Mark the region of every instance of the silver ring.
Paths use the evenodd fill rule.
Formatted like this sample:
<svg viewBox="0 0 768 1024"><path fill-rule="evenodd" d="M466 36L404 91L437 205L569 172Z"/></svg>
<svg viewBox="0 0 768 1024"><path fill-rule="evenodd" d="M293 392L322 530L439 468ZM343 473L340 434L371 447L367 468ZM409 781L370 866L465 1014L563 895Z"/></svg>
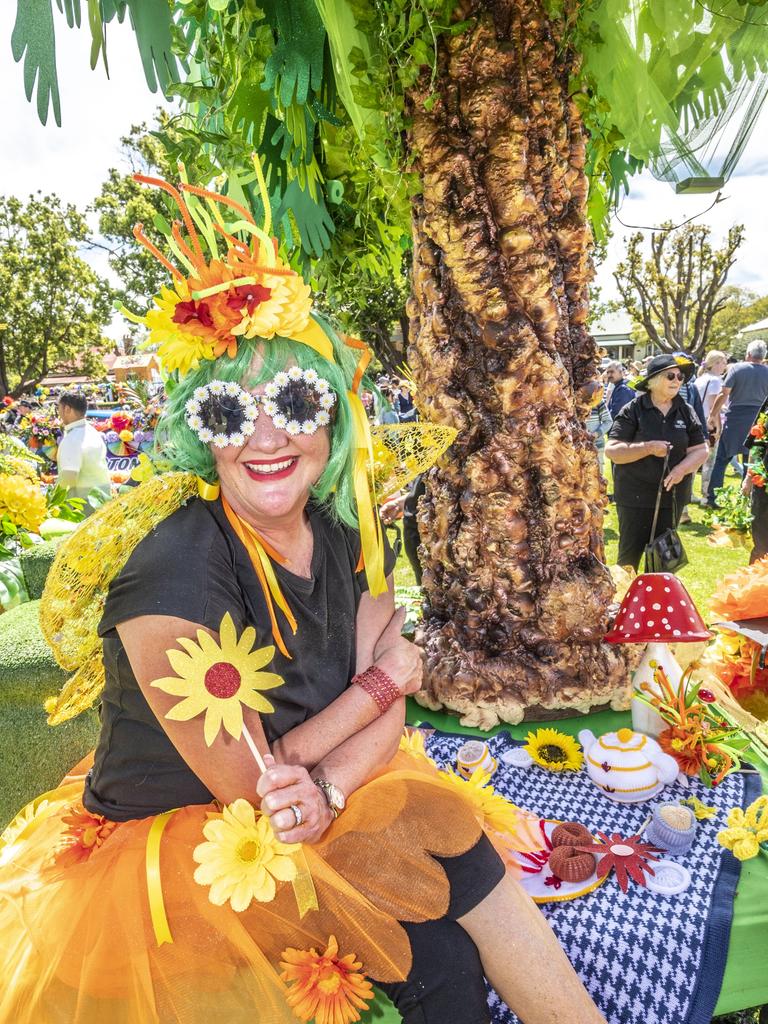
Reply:
<svg viewBox="0 0 768 1024"><path fill-rule="evenodd" d="M291 804L290 807L294 815L295 821L295 827L298 827L302 825L304 818L300 806L295 804Z"/></svg>

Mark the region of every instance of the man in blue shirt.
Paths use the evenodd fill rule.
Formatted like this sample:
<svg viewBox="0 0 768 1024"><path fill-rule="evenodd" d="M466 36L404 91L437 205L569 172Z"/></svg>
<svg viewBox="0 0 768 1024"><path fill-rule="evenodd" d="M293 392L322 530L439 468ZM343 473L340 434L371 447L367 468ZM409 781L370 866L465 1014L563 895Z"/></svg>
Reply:
<svg viewBox="0 0 768 1024"><path fill-rule="evenodd" d="M636 391L626 383L624 376L624 368L620 362L615 361L608 364L605 371L607 382L613 386L607 402L611 419L615 419L621 409L636 397Z"/></svg>

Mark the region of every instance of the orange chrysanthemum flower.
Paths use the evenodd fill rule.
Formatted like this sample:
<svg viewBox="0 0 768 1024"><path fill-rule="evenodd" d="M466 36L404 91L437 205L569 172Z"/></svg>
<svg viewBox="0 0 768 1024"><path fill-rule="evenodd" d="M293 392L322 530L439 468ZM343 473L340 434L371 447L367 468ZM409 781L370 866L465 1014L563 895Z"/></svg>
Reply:
<svg viewBox="0 0 768 1024"><path fill-rule="evenodd" d="M58 866L69 867L87 860L109 837L117 826L117 822L107 820L103 816L91 814L81 807L75 807L61 819L68 827L62 834L60 847L53 858Z"/></svg>
<svg viewBox="0 0 768 1024"><path fill-rule="evenodd" d="M359 1011L368 1009L368 1002L373 996L372 985L360 971L362 966L353 953L339 958L337 939L331 934L325 953L318 954L313 947L310 951L287 948L281 955L281 979L291 986L286 1000L301 1021L315 1020L315 1024L349 1024L361 1020Z"/></svg>

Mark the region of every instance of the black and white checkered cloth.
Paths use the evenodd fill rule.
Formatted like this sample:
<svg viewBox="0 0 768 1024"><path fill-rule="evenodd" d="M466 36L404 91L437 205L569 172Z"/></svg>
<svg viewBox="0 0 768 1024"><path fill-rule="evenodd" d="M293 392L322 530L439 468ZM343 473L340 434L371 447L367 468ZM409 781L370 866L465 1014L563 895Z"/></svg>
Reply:
<svg viewBox="0 0 768 1024"><path fill-rule="evenodd" d="M694 795L719 811L715 818L700 822L695 843L687 855L676 859L690 870L693 884L680 896L664 897L632 884L625 895L612 877L594 892L576 900L541 906L558 938L590 994L611 1024L709 1024L719 992L726 959L738 862L718 845L715 838L730 808L747 805L760 794L759 775L732 774L713 791L694 781L687 790L680 783L667 788L653 802L631 805L616 803L604 796L590 780L586 770L558 774L533 766L529 770L506 766L500 758L504 751L520 744L504 732L487 741L500 766L491 781L495 789L511 801L541 817L580 821L591 829L630 836L640 828L655 802ZM428 753L442 767L455 767L457 750L467 737L434 732L427 740ZM493 991L488 992L493 1024L518 1024L518 1019Z"/></svg>

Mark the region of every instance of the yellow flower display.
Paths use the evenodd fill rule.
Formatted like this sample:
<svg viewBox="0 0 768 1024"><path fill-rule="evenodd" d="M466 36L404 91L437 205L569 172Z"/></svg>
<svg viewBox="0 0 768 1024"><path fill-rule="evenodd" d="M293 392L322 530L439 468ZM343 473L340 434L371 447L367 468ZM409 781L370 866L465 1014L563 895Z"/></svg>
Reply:
<svg viewBox="0 0 768 1024"><path fill-rule="evenodd" d="M303 950L288 948L281 954L281 977L291 989L286 999L301 1022L314 1020L316 1024L351 1024L361 1020L359 1011L367 1010L373 991L372 985L361 972L362 965L352 953L340 957L336 938L331 934L326 950L318 954L315 949Z"/></svg>
<svg viewBox="0 0 768 1024"><path fill-rule="evenodd" d="M728 827L718 833L717 840L726 849L731 851L737 859L743 861L756 856L760 851L760 844L768 842L768 795L763 795L755 800L745 811L740 808L734 808L729 812L727 820Z"/></svg>
<svg viewBox="0 0 768 1024"><path fill-rule="evenodd" d="M174 721L187 721L205 712L204 733L206 742L210 747L222 726L234 738L239 740L243 729L242 704L260 713L271 713L274 707L259 691L275 688L283 683L282 677L274 673L259 671L274 657L274 646L265 647L252 651L257 632L248 626L238 640L232 617L226 612L219 629L219 642L203 630L197 630L197 643L189 638L178 638L178 643L185 651L170 650L166 652L176 676L157 679L151 685L171 695L183 697L164 717Z"/></svg>
<svg viewBox="0 0 768 1024"><path fill-rule="evenodd" d="M252 901L269 902L275 898L276 881L292 881L298 872L292 855L300 849L300 844L284 844L277 839L266 816L256 812L251 804L243 799L238 799L224 807L221 814L211 815L203 828L203 833L207 841L197 846L193 852L193 859L199 865L194 872L194 881L203 886L210 886L209 897L211 903L220 906L228 902L237 913L246 910Z"/></svg>
<svg viewBox="0 0 768 1024"><path fill-rule="evenodd" d="M679 800L680 804L690 807L694 815L697 820L706 820L715 817L717 813L717 808L702 803L697 797L692 797Z"/></svg>
<svg viewBox="0 0 768 1024"><path fill-rule="evenodd" d="M463 798L471 803L481 824L502 835L514 835L520 826L521 813L517 807L495 791L489 783L490 775L482 767L476 769L467 780L452 771L441 771L440 775L448 784L456 788Z"/></svg>
<svg viewBox="0 0 768 1024"><path fill-rule="evenodd" d="M46 502L38 484L20 475L5 475L0 475L0 518L7 516L15 526L37 533L46 515Z"/></svg>
<svg viewBox="0 0 768 1024"><path fill-rule="evenodd" d="M578 771L583 765L583 754L577 741L571 736L550 728L543 728L527 735L527 741L524 748L537 764L548 770L558 772L568 770Z"/></svg>

